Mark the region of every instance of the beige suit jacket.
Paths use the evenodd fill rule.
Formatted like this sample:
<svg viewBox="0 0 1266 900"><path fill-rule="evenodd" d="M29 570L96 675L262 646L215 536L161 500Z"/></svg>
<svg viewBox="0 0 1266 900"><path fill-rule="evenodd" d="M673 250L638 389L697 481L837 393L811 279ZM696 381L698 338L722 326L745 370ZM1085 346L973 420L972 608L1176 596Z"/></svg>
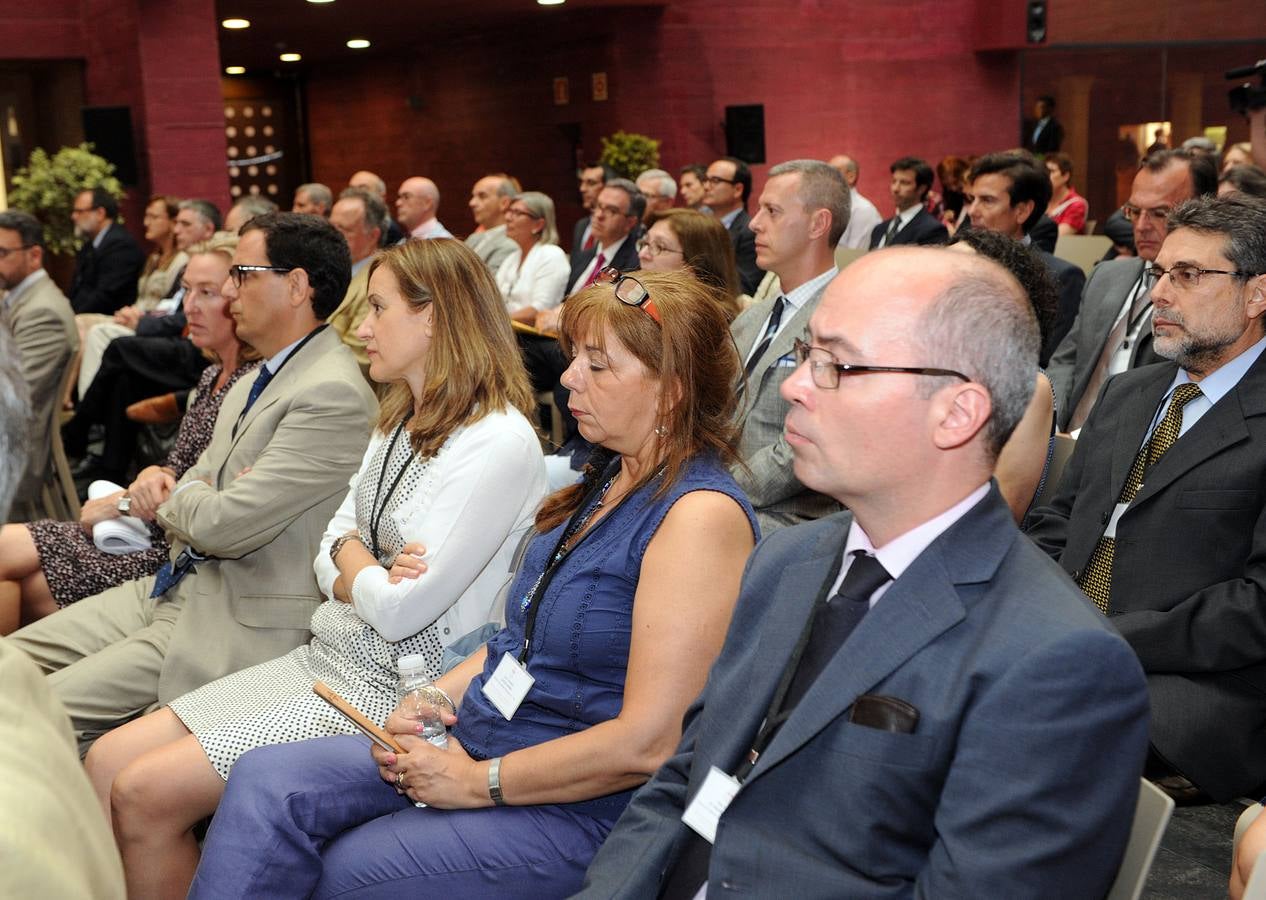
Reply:
<svg viewBox="0 0 1266 900"><path fill-rule="evenodd" d="M182 478L176 493L159 509L159 520L171 539L173 558L188 546L213 559L198 564L196 572L171 589L185 601L162 665L157 699L163 703L211 680L281 655L308 640L308 621L322 598L311 568L326 526L338 508L367 445L376 410L375 398L335 330L327 328L291 358L233 431L255 378L241 379L226 396L210 445Z"/></svg>
<svg viewBox="0 0 1266 900"><path fill-rule="evenodd" d="M78 347L78 336L70 303L50 277L46 275L3 306L0 321L12 331L20 357L23 376L30 389L31 403L27 468L14 504L37 499L49 456L50 429L55 411L60 401L60 388L68 361Z"/></svg>
<svg viewBox="0 0 1266 900"><path fill-rule="evenodd" d="M368 276L370 265L364 265L352 278L343 301L327 321L338 334L344 345L351 350L360 366L363 373L367 375L369 362L364 343L356 335L368 312Z"/></svg>
<svg viewBox="0 0 1266 900"><path fill-rule="evenodd" d="M123 899L125 895L122 867L114 840L79 760L66 712L54 696L44 676L27 656L0 638L0 801L0 878L0 897Z"/></svg>

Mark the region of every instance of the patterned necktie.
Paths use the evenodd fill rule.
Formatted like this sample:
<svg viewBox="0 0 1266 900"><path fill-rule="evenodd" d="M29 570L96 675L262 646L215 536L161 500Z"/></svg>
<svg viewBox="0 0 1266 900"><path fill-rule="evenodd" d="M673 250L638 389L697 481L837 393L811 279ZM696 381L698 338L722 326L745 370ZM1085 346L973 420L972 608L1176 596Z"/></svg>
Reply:
<svg viewBox="0 0 1266 900"><path fill-rule="evenodd" d="M781 295L776 298L771 311L766 328L761 339L749 357L744 370L744 382L750 377L760 359L768 349L779 328L786 305L785 296Z"/></svg>
<svg viewBox="0 0 1266 900"><path fill-rule="evenodd" d="M1200 387L1192 383L1185 383L1176 387L1164 416L1150 438L1138 452L1129 471L1117 502L1117 506L1130 504L1142 487L1144 476L1170 448L1179 437L1185 405L1201 395ZM1077 583L1103 613L1109 612L1115 539L1105 534L1100 540L1079 579Z"/></svg>
<svg viewBox="0 0 1266 900"><path fill-rule="evenodd" d="M586 287L590 286L596 282L606 264L606 260L604 252L598 251L596 261L594 267L589 276L582 287Z"/></svg>

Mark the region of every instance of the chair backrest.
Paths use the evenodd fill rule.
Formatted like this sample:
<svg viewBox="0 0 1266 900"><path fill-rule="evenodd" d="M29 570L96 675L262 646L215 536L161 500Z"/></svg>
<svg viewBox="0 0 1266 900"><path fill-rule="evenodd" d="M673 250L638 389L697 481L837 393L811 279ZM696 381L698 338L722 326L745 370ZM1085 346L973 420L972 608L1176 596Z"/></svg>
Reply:
<svg viewBox="0 0 1266 900"><path fill-rule="evenodd" d="M867 248L859 248L837 247L834 253L836 267L842 270L852 262L859 258L867 252Z"/></svg>
<svg viewBox="0 0 1266 900"><path fill-rule="evenodd" d="M1096 263L1100 261L1112 245L1111 239L1104 235L1066 235L1058 236L1054 256L1079 266L1088 276Z"/></svg>
<svg viewBox="0 0 1266 900"><path fill-rule="evenodd" d="M1146 780L1142 780L1134 818L1125 852L1115 880L1105 900L1137 900L1141 894L1156 853L1174 807L1174 800Z"/></svg>
<svg viewBox="0 0 1266 900"><path fill-rule="evenodd" d="M1063 472L1075 448L1076 442L1072 437L1062 434L1057 434L1054 439L1055 443L1050 463L1045 480L1040 491L1034 499L1031 509L1035 509L1050 504Z"/></svg>

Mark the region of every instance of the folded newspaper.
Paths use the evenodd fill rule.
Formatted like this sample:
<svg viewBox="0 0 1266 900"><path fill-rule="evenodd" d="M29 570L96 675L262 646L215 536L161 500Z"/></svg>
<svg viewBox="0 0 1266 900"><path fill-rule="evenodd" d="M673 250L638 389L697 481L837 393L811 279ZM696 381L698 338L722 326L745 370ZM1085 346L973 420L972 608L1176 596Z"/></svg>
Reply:
<svg viewBox="0 0 1266 900"><path fill-rule="evenodd" d="M150 549L151 541L149 529L145 522L135 516L123 516L98 523L93 529L93 541L97 548L106 554L117 555ZM88 499L93 500L124 490L122 486L106 480L98 480L91 483L88 490Z"/></svg>

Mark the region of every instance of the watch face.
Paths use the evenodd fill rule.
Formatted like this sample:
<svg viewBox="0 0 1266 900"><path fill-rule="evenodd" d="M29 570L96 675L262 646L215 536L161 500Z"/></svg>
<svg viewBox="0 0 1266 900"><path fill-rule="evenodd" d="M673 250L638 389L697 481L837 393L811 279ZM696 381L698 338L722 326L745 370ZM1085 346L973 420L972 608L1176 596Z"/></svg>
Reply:
<svg viewBox="0 0 1266 900"><path fill-rule="evenodd" d="M119 512L126 514L130 512L130 497L125 496L118 501L117 508Z"/></svg>

